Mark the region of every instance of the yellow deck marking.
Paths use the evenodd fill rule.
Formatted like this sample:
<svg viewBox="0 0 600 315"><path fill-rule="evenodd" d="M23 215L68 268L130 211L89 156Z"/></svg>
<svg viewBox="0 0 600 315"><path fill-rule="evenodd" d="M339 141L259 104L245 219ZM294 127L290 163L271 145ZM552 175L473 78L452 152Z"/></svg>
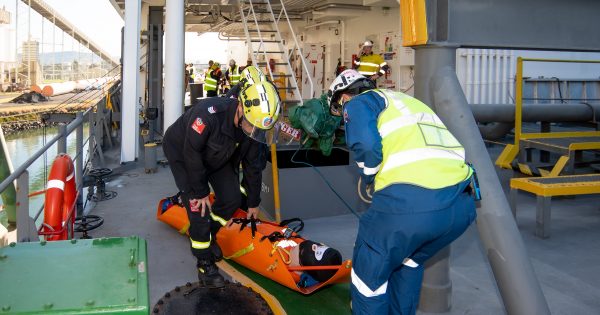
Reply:
<svg viewBox="0 0 600 315"><path fill-rule="evenodd" d="M223 260L217 263L218 267L227 274L233 279L243 285L249 287L262 296L265 300L275 315L285 315L287 314L282 306L278 300L272 295L267 291L252 280L234 268L229 264Z"/></svg>

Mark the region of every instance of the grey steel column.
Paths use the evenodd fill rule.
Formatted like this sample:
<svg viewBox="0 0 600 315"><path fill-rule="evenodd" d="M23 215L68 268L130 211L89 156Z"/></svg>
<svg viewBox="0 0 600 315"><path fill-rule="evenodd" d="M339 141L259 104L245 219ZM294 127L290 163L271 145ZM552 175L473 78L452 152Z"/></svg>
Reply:
<svg viewBox="0 0 600 315"><path fill-rule="evenodd" d="M478 211L477 226L498 287L508 314L550 314L548 306L528 257L521 237L493 165L484 144L455 72L455 47L424 46L416 49L415 62L418 66L415 72L415 95L427 104L433 104L437 113L449 129L466 148L467 157L476 167L482 191L483 200Z"/></svg>
<svg viewBox="0 0 600 315"><path fill-rule="evenodd" d="M149 36L147 57L148 55L148 87L149 85L148 94L149 108L154 108L158 109L158 117L154 120L150 121L150 133L149 137L150 141L154 141L155 133L162 133L162 119L163 105L162 96L163 80L162 81L163 68L163 6L151 6L149 9L149 23L148 28Z"/></svg>
<svg viewBox="0 0 600 315"><path fill-rule="evenodd" d="M447 246L428 260L425 264L425 271L422 284L419 305L419 310L424 312L433 313L441 313L448 312L451 307L452 285L449 275L449 264L450 246Z"/></svg>
<svg viewBox="0 0 600 315"><path fill-rule="evenodd" d="M81 216L83 213L83 166L84 168L83 161L83 127L84 129L83 113L79 111L76 115L76 120L81 121L80 125L77 126L76 133L76 148L75 171L77 189L79 192L76 203L77 207L77 211L76 216Z"/></svg>
<svg viewBox="0 0 600 315"><path fill-rule="evenodd" d="M17 229L17 242L29 242L37 239L37 232L35 226L35 224L29 215L29 178L28 171L24 171L17 179L17 223L16 221Z"/></svg>
<svg viewBox="0 0 600 315"><path fill-rule="evenodd" d="M57 155L61 154L62 153L67 153L67 125L65 124L60 124L59 127L59 135L61 135L61 137L58 141L57 146Z"/></svg>
<svg viewBox="0 0 600 315"><path fill-rule="evenodd" d="M94 133L95 127L95 115L96 115L93 111L89 111L88 116L89 114L89 123L88 127L89 131L88 142L88 160L90 161L90 165L93 169L96 165L95 160L95 131Z"/></svg>
<svg viewBox="0 0 600 315"><path fill-rule="evenodd" d="M425 265L425 272L422 285L419 307L420 311L440 313L449 311L451 307L451 297L452 285L449 276L449 264L450 246L437 254L428 261ZM430 69L436 69L448 63L448 60L442 60L438 59L424 61L433 63L431 65L425 64L421 61L419 62L415 59L416 68L415 66L414 87L414 96L435 110L432 91L429 83L431 79ZM416 52L421 52L418 48Z"/></svg>

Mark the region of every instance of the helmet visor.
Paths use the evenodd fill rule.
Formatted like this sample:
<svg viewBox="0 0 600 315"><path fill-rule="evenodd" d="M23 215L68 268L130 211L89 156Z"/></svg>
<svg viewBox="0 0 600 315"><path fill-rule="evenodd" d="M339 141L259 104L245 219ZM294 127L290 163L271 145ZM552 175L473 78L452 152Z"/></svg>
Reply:
<svg viewBox="0 0 600 315"><path fill-rule="evenodd" d="M272 121L257 122L257 123L262 123L271 129L265 129L259 128L254 124L250 123L245 117L243 117L240 124L240 127L247 136L258 142L263 143L269 145L276 143L278 127L274 127L275 123L272 120L272 118L267 118L264 120L270 119Z"/></svg>

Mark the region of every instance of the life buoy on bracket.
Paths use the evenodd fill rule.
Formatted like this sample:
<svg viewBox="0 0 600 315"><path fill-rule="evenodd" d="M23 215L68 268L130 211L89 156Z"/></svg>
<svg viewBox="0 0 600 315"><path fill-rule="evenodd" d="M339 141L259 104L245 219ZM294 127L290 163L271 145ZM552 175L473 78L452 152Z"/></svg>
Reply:
<svg viewBox="0 0 600 315"><path fill-rule="evenodd" d="M78 194L75 181L73 161L67 154L60 154L54 159L48 179L44 205L44 221L40 229L39 234L45 236L47 241L66 240L73 237L73 226L75 218L75 205Z"/></svg>

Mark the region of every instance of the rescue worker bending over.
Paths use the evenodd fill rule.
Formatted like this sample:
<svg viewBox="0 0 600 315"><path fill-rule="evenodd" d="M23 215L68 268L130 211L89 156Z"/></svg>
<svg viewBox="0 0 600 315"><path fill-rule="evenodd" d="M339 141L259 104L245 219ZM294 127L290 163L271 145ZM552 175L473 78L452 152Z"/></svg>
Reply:
<svg viewBox="0 0 600 315"><path fill-rule="evenodd" d="M222 76L222 72L220 68L220 64L218 62L214 62L207 71L204 82L204 89L207 97L213 97L217 95L218 84Z"/></svg>
<svg viewBox="0 0 600 315"><path fill-rule="evenodd" d="M374 89L372 82L352 68L341 73L330 86L328 96L331 114L344 117L347 143L361 171L362 180L368 184L375 184L371 207L360 219L358 233L354 247L351 292L353 314L415 314L418 304L425 262L461 235L476 217L474 199L470 194L470 179L474 171L465 161L465 150L439 118L427 105L408 95L390 90Z"/></svg>
<svg viewBox="0 0 600 315"><path fill-rule="evenodd" d="M242 183L247 195L248 217L256 217L259 211L262 171L266 165L267 144L272 140L272 129L280 111L280 102L275 86L265 82L248 86L240 94L239 99L225 98L214 98L204 99L189 109L168 128L164 136L163 147L190 221L189 233L192 253L197 258L198 276L200 283L209 287L223 287L224 281L214 261L223 257L216 241L215 236L220 227L226 224L240 204L242 199L240 190L239 171L240 162L243 167L243 178ZM212 207L209 201L209 182L213 190L216 198Z"/></svg>
<svg viewBox="0 0 600 315"><path fill-rule="evenodd" d="M376 86L376 80L380 77L384 75L389 67L381 55L372 53L373 41L368 40L363 43L361 51L359 55L353 62L353 67L361 74L367 78L373 81L375 88Z"/></svg>

